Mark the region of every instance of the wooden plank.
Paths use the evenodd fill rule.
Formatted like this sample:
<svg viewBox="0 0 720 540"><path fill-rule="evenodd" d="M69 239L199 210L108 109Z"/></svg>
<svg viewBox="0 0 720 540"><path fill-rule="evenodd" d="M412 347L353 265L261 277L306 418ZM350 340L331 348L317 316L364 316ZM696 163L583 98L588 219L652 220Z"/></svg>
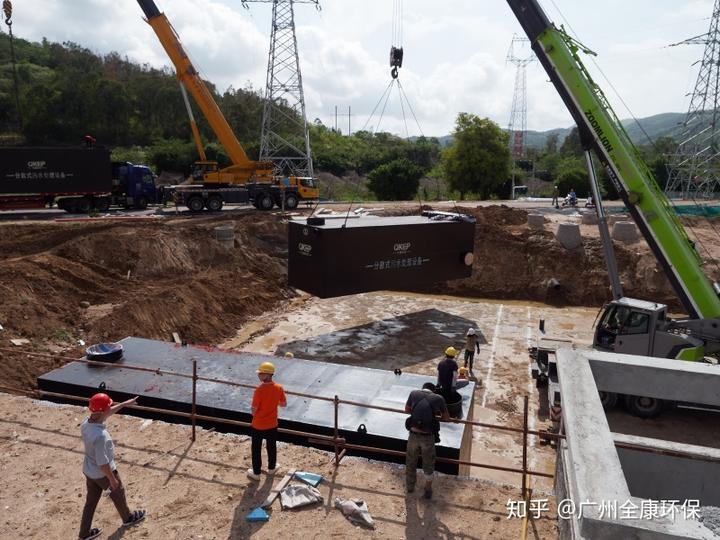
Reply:
<svg viewBox="0 0 720 540"><path fill-rule="evenodd" d="M173 332L172 335L174 342L178 344L181 344L181 340L179 335L177 332Z"/></svg>
<svg viewBox="0 0 720 540"><path fill-rule="evenodd" d="M264 502L261 506L261 508L269 508L282 490L286 487L293 477L297 469L291 469L283 478L277 486L273 488Z"/></svg>

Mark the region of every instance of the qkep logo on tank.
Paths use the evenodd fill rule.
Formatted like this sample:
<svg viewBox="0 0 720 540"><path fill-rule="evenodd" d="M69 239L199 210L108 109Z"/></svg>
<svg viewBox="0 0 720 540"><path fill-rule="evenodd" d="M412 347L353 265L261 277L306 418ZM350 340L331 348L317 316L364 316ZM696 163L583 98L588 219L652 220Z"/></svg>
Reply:
<svg viewBox="0 0 720 540"><path fill-rule="evenodd" d="M405 242L407 243L395 243L394 246L394 252L397 254L404 254L409 252L412 244L409 242Z"/></svg>

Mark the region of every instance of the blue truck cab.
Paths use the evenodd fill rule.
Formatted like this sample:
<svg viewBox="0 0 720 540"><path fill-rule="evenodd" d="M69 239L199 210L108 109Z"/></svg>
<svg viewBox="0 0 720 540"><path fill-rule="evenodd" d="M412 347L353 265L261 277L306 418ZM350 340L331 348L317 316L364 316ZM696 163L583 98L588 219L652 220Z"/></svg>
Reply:
<svg viewBox="0 0 720 540"><path fill-rule="evenodd" d="M112 162L112 193L113 203L128 208L146 209L148 205L159 202L159 191L156 186L154 173L147 166L137 165L127 162Z"/></svg>

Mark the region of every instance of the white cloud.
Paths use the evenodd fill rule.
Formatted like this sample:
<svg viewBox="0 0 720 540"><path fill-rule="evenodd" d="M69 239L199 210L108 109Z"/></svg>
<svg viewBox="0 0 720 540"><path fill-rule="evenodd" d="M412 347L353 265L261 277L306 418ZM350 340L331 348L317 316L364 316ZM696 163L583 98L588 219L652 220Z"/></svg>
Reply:
<svg viewBox="0 0 720 540"><path fill-rule="evenodd" d="M451 131L457 112L469 112L488 117L505 127L508 123L516 68L504 61L513 34L522 31L506 3L471 0L405 0L404 25L405 62L400 78L425 134L442 135ZM663 48L667 44L706 32L714 0L607 0L601 6L594 0L555 0L543 2L551 19L563 24L565 16L581 41L599 53L598 63L636 116L684 110L696 75L690 65L702 55L701 47ZM310 5L296 4L296 19L309 120L319 117L332 125L336 104L344 112L352 105L354 128L361 128L390 81L387 59L391 41L392 3L387 0L321 0L323 11L318 13ZM248 80L257 88L264 89L269 35L270 4L256 4L248 11L241 8L240 0L156 0L180 35L180 39L202 73L221 90L230 85L242 88ZM27 0L15 3L13 28L18 36L36 40L73 41L100 53L115 51L136 61L158 67L170 64L151 28L142 20L142 11L134 0ZM547 129L572 125L570 117L538 63L527 68L528 128ZM381 128L403 134L405 130L397 93L390 99ZM597 79L621 117L629 116L607 82L597 73ZM408 125L411 134L418 133L411 118Z"/></svg>

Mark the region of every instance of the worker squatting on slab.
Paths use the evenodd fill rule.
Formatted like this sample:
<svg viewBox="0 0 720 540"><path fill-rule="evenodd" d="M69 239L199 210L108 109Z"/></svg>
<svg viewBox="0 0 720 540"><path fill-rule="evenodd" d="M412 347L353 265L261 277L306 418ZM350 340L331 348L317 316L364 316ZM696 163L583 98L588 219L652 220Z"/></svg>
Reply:
<svg viewBox="0 0 720 540"><path fill-rule="evenodd" d="M145 518L145 510L130 511L127 504L124 486L117 469L114 457L114 443L107 430L106 422L108 418L126 406L134 404L138 398L133 398L118 404L113 404L113 400L105 393L98 393L91 397L89 404L90 415L81 425L81 431L85 452L83 471L86 481L87 493L79 533L80 540L88 540L96 538L102 533L102 529L91 527L94 513L103 491L110 489L109 495L122 519L122 526L126 527L137 524Z"/></svg>

